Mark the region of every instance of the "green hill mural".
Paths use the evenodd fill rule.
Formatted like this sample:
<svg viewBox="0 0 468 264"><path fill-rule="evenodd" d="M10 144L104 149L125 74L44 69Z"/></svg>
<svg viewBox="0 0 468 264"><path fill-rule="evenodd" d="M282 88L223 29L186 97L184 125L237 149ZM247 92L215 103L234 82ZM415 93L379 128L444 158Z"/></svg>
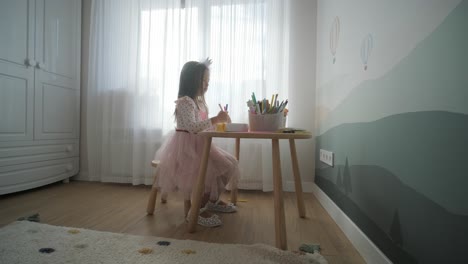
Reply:
<svg viewBox="0 0 468 264"><path fill-rule="evenodd" d="M384 76L378 79L366 81L354 88L346 99L336 108L330 112L328 118L320 124L320 131L325 131L341 123L373 121L389 115L399 113L438 110L468 114L468 104L464 98L468 98L468 31L466 27L468 23L468 1L461 2L439 26L434 32L425 39L406 57L396 66Z"/></svg>
<svg viewBox="0 0 468 264"><path fill-rule="evenodd" d="M468 216L453 211L466 211L468 203L466 188L468 184L467 170L468 158L468 115L437 111L429 111L394 115L377 121L366 123L345 124L332 129L317 138L317 158L319 149L331 149L336 153L335 167L320 166L320 161L316 159L316 183L394 263L468 263L468 255L464 254L468 232ZM441 204L453 205L451 211ZM417 186L412 186L404 182L415 182ZM454 153L453 157L445 153Z"/></svg>
<svg viewBox="0 0 468 264"><path fill-rule="evenodd" d="M453 213L468 215L468 197L466 189L468 185L467 169L468 159L468 115L438 111L428 111L395 115L372 122L342 125L330 130L317 138L317 149L321 148L331 150L335 153L335 163L340 164L345 164L345 158L349 157L351 164L378 166L385 168L393 173L405 184L419 192Z"/></svg>

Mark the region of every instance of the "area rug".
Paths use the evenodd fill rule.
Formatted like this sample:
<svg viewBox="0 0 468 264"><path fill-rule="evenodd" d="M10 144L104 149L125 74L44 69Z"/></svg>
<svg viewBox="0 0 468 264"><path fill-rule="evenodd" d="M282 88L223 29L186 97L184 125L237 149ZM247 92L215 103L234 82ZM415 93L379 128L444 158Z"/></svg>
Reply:
<svg viewBox="0 0 468 264"><path fill-rule="evenodd" d="M133 264L142 263L160 264L165 263L177 263L204 264L253 263L257 264L266 263L287 263L296 264L312 263L323 264L328 262L320 254L300 253L280 250L264 244L243 245L239 244L226 244L210 243L188 240L180 240L157 237L132 235L106 232L75 228L55 226L27 221L16 221L0 229L0 263L46 263L50 264L61 263L129 263Z"/></svg>

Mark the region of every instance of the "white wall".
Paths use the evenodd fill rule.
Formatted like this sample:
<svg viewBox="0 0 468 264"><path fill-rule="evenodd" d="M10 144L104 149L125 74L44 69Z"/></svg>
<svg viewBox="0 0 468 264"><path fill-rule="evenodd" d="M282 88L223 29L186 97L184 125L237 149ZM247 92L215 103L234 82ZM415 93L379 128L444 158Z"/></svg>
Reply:
<svg viewBox="0 0 468 264"><path fill-rule="evenodd" d="M82 0L82 12L81 47L81 108L80 106L81 111L80 115L82 119L87 115L87 110L85 106L85 101L87 97L88 71L88 66L89 62L88 58L89 52L89 44L91 0ZM78 175L73 178L83 180L88 180L88 164L87 159L82 157L87 157L87 155L80 154L80 171ZM86 122L80 122L80 153L87 153L87 146L83 143L86 142L86 134L87 126Z"/></svg>
<svg viewBox="0 0 468 264"><path fill-rule="evenodd" d="M310 131L314 131L315 104L316 66L316 34L317 0L291 0L290 15L291 24L290 37L290 90L288 98L290 105L289 107L288 126L302 128L306 129ZM309 140L298 140L296 143L302 180L311 183L314 181L315 159L315 139ZM306 187L305 191L310 191Z"/></svg>

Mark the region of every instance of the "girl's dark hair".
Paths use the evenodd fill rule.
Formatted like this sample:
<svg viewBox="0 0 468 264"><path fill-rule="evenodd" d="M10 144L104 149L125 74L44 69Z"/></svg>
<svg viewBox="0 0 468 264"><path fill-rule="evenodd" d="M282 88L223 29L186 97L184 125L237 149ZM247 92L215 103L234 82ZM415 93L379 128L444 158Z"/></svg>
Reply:
<svg viewBox="0 0 468 264"><path fill-rule="evenodd" d="M200 96L199 93L202 89L203 85L204 72L210 69L205 64L194 61L190 61L185 63L181 71L179 85L178 98L182 97L187 96L193 99L199 109L200 109L199 104L200 102L206 110L208 110L205 100L203 91Z"/></svg>

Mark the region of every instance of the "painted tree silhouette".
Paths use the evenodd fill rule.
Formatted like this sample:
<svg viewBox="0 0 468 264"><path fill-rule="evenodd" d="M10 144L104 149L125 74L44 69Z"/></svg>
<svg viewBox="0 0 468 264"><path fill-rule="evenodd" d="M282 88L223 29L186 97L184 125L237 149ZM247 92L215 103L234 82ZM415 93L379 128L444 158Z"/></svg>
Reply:
<svg viewBox="0 0 468 264"><path fill-rule="evenodd" d="M403 244L403 240L400 222L399 217L398 209L396 209L394 213L392 223L390 229L390 237L394 242L395 244L400 246Z"/></svg>
<svg viewBox="0 0 468 264"><path fill-rule="evenodd" d="M341 168L338 168L338 172L337 177L336 184L339 190L340 189L344 187L343 182L341 171Z"/></svg>
<svg viewBox="0 0 468 264"><path fill-rule="evenodd" d="M348 162L348 158L346 158L346 161L344 169L343 178L343 182L345 194L347 195L347 194L352 192L351 176L350 173Z"/></svg>

